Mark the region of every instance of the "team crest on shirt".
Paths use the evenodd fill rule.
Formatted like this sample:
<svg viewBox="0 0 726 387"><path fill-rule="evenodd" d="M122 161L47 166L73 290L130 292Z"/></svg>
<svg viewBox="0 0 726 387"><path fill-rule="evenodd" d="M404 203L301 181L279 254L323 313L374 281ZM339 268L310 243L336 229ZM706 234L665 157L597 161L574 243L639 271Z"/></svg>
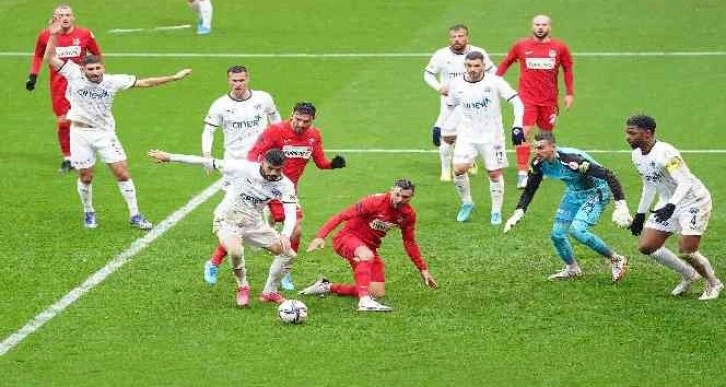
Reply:
<svg viewBox="0 0 726 387"><path fill-rule="evenodd" d="M274 187L270 191L272 195L277 198L282 197L282 193L278 188Z"/></svg>
<svg viewBox="0 0 726 387"><path fill-rule="evenodd" d="M556 50L552 49L550 49L549 52L549 56L553 58L556 57Z"/></svg>
<svg viewBox="0 0 726 387"><path fill-rule="evenodd" d="M316 141L315 140L314 138L309 138L308 140L309 144L313 145L312 144Z"/></svg>
<svg viewBox="0 0 726 387"><path fill-rule="evenodd" d="M581 162L583 163L579 163L572 161L574 162L569 162L565 164L567 167L574 171L579 171L577 172L583 173L587 172L590 166L590 163L586 161Z"/></svg>
<svg viewBox="0 0 726 387"><path fill-rule="evenodd" d="M80 39L78 38L73 38L72 43L74 45L80 45Z"/></svg>

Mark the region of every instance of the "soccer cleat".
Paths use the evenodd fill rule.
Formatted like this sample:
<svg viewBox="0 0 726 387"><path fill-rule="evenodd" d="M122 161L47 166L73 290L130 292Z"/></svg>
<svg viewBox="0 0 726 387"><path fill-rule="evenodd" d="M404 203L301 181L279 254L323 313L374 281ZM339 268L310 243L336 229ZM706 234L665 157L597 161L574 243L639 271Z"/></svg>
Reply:
<svg viewBox="0 0 726 387"><path fill-rule="evenodd" d="M245 307L248 306L249 300L250 289L248 285L240 286L237 290L236 299L237 305L241 307Z"/></svg>
<svg viewBox="0 0 726 387"><path fill-rule="evenodd" d="M724 288L724 284L720 281L715 284L707 283L703 293L698 299L703 301L716 299Z"/></svg>
<svg viewBox="0 0 726 387"><path fill-rule="evenodd" d="M207 284L211 286L215 285L217 281L218 268L219 267L215 265L209 260L204 263L204 279Z"/></svg>
<svg viewBox="0 0 726 387"><path fill-rule="evenodd" d="M201 25L198 25L196 33L198 34L196 35L206 35L211 33L211 28L205 27L204 26L200 24Z"/></svg>
<svg viewBox="0 0 726 387"><path fill-rule="evenodd" d="M153 228L153 224L149 221L140 213L131 217L130 221L129 222L132 227L134 227L138 228L142 230L149 230Z"/></svg>
<svg viewBox="0 0 726 387"><path fill-rule="evenodd" d="M442 171L441 175L440 176L440 181L445 182L451 182L452 180L451 172Z"/></svg>
<svg viewBox="0 0 726 387"><path fill-rule="evenodd" d="M279 304L285 301L285 298L280 294L276 292L272 293L260 293L259 297L259 301L262 303L275 303Z"/></svg>
<svg viewBox="0 0 726 387"><path fill-rule="evenodd" d="M471 175L477 175L478 173L478 166L476 162L473 162L471 166L468 170L468 173Z"/></svg>
<svg viewBox="0 0 726 387"><path fill-rule="evenodd" d="M371 297L363 297L359 299L358 307L357 311L370 312L388 312L393 311L391 307L381 304L376 301Z"/></svg>
<svg viewBox="0 0 726 387"><path fill-rule="evenodd" d="M70 160L66 159L64 160L63 160L59 169L58 172L59 173L63 174L68 173L74 170L75 169L72 165Z"/></svg>
<svg viewBox="0 0 726 387"><path fill-rule="evenodd" d="M293 281L290 273L287 273L281 280L281 286L283 290L291 291L295 289Z"/></svg>
<svg viewBox="0 0 726 387"><path fill-rule="evenodd" d="M330 284L329 280L324 277L322 277L315 282L315 283L308 287L298 292L301 295L317 295L322 296L326 295L330 293Z"/></svg>
<svg viewBox="0 0 726 387"><path fill-rule="evenodd" d="M528 179L528 176L525 174L518 174L517 179L516 189L523 189L526 187Z"/></svg>
<svg viewBox="0 0 726 387"><path fill-rule="evenodd" d="M457 222L464 222L468 220L474 207L474 203L464 203L466 204L462 204L459 210L456 218Z"/></svg>
<svg viewBox="0 0 726 387"><path fill-rule="evenodd" d="M96 219L96 213L94 212L85 212L84 215L84 227L86 228L93 229L97 228L98 225Z"/></svg>
<svg viewBox="0 0 726 387"><path fill-rule="evenodd" d="M495 213L491 213L490 223L493 225L500 225L502 222L502 218L501 213L497 213L499 212Z"/></svg>
<svg viewBox="0 0 726 387"><path fill-rule="evenodd" d="M693 283L701 279L700 275L696 274L695 276L688 278L682 278L681 282L670 292L674 296L679 296L685 294L690 288Z"/></svg>
<svg viewBox="0 0 726 387"><path fill-rule="evenodd" d="M628 260L625 256L615 255L611 260L611 267L612 281L617 282L621 281L625 276L627 272L627 264Z"/></svg>
<svg viewBox="0 0 726 387"><path fill-rule="evenodd" d="M548 279L553 281L562 280L573 278L577 277L582 275L582 271L579 267L572 269L566 267L561 270L549 276Z"/></svg>

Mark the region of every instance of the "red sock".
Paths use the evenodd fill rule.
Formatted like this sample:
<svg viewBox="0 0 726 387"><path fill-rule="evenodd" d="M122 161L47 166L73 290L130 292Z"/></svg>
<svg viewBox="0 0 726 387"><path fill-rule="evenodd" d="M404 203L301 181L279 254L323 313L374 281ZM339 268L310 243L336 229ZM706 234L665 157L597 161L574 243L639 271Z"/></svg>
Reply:
<svg viewBox="0 0 726 387"><path fill-rule="evenodd" d="M359 297L369 296L369 287L371 280L371 273L372 261L362 261L357 264L354 271L354 275L357 293Z"/></svg>
<svg viewBox="0 0 726 387"><path fill-rule="evenodd" d="M518 170L521 171L527 171L528 167L531 150L529 144L522 144L515 147L516 155Z"/></svg>
<svg viewBox="0 0 726 387"><path fill-rule="evenodd" d="M70 151L70 121L66 120L58 121L57 128L57 134L58 140L62 153L64 157L69 157L71 152Z"/></svg>
<svg viewBox="0 0 726 387"><path fill-rule="evenodd" d="M330 292L336 294L340 296L344 296L357 297L358 295L357 289L355 285L341 284L330 284Z"/></svg>
<svg viewBox="0 0 726 387"><path fill-rule="evenodd" d="M291 243L291 247L293 251L298 252L301 241L301 237L299 236L295 238L292 238L290 241Z"/></svg>
<svg viewBox="0 0 726 387"><path fill-rule="evenodd" d="M227 254L227 252L221 244L216 247L210 259L211 262L216 266L218 266L222 264L224 260L224 258Z"/></svg>

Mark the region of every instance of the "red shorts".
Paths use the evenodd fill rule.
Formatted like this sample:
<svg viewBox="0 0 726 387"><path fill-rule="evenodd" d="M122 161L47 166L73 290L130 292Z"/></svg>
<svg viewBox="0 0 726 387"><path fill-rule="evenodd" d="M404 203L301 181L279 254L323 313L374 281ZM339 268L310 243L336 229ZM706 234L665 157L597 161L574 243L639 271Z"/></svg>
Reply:
<svg viewBox="0 0 726 387"><path fill-rule="evenodd" d="M281 202L277 200L273 200L268 203L268 207L272 218L275 223L282 222L285 220L284 208ZM296 211L297 220L298 222L303 219L303 215L301 207L298 204Z"/></svg>
<svg viewBox="0 0 726 387"><path fill-rule="evenodd" d="M52 108L55 115L58 117L66 115L70 109L70 103L65 97L67 85L66 81L62 82L57 81L50 84L50 91Z"/></svg>
<svg viewBox="0 0 726 387"><path fill-rule="evenodd" d="M377 253L376 249L368 246L356 236L351 234L347 234L343 235L339 234L333 238L333 248L337 254L346 259L354 272L359 262L359 261L355 259L355 250L361 246L365 246L369 248L373 251L374 255L371 268L371 282L385 282L385 264Z"/></svg>
<svg viewBox="0 0 726 387"><path fill-rule="evenodd" d="M523 124L525 127L538 126L541 130L550 131L554 130L555 123L559 112L558 105L537 105L526 103L524 103L524 109Z"/></svg>

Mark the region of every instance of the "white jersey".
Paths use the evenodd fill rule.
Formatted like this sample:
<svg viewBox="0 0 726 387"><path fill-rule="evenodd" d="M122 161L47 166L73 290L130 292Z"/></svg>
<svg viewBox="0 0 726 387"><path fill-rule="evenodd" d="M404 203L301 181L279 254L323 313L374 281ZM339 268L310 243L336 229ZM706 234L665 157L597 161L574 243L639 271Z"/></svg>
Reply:
<svg viewBox="0 0 726 387"><path fill-rule="evenodd" d="M227 191L224 198L214 211L215 219L224 220L239 224L255 224L261 219L263 211L269 201L274 199L286 204L296 204L297 200L293 183L284 175L280 181L268 181L260 173L261 164L244 160L228 160L223 161L222 170L224 174L230 177L231 185Z"/></svg>
<svg viewBox="0 0 726 387"><path fill-rule="evenodd" d="M97 83L89 81L84 75L80 66L68 59L58 71L67 81L66 98L71 104L70 111L66 114L69 120L80 123L92 130L107 131L111 132L115 131L115 121L111 109L115 96L118 91L129 89L136 83L136 77L132 75L120 75L104 74L101 81Z"/></svg>
<svg viewBox="0 0 726 387"><path fill-rule="evenodd" d="M632 161L642 179L646 189L650 188L655 190L659 197L659 201L655 208L659 208L670 201L678 185L677 179L689 183L690 188L683 197L683 202L689 202L704 198L710 198L710 194L701 181L693 175L681 156L679 151L670 144L661 141L657 141L648 154L644 155L640 149L633 149L632 154Z"/></svg>
<svg viewBox="0 0 726 387"><path fill-rule="evenodd" d="M466 72L465 65L465 57L469 52L476 51L481 52L484 57L484 65L485 71L493 73L496 69L494 64L485 50L479 47L469 45L460 53L455 53L449 46L439 49L434 53L425 69L425 71L433 75L438 76L439 83L443 86L447 86L452 80L462 78Z"/></svg>
<svg viewBox="0 0 726 387"><path fill-rule="evenodd" d="M208 125L215 128L219 127L223 128L224 140L225 159L246 159L248 153L260 135L270 123L280 121L280 116L275 104L271 95L263 91L251 90L250 97L244 100L238 100L227 94L214 101L204 121ZM202 152L211 152L213 137L213 131L210 139L205 140L203 136L202 145Z"/></svg>
<svg viewBox="0 0 726 387"><path fill-rule="evenodd" d="M504 141L501 100L503 99L508 101L517 96L517 92L501 77L491 74L485 74L481 81L471 82L463 77L456 79L450 84L449 97L449 104L454 107L454 112L444 125L447 128L456 128L458 132L458 141L464 141L474 143L483 143L498 144Z"/></svg>

